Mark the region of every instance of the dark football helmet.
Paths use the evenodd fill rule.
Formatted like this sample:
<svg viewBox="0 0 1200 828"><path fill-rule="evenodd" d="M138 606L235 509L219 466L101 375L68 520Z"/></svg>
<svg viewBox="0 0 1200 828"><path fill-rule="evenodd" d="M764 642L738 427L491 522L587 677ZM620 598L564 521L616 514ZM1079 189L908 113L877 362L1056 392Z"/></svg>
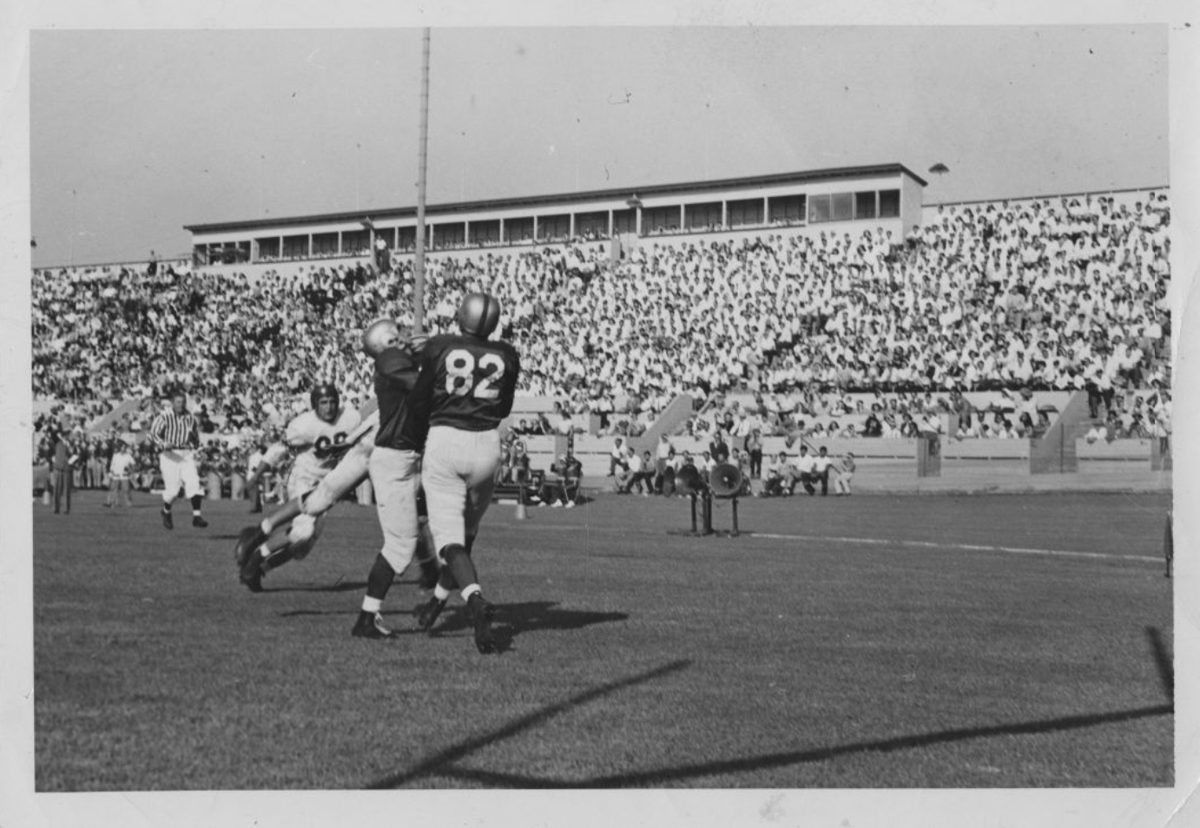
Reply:
<svg viewBox="0 0 1200 828"><path fill-rule="evenodd" d="M328 422L333 422L340 407L340 394L336 386L331 383L322 383L314 387L310 395L311 407L320 417ZM333 403L331 411L326 417L322 415L319 408L319 402L325 398L331 398Z"/></svg>
<svg viewBox="0 0 1200 828"><path fill-rule="evenodd" d="M470 293L465 296L457 312L457 319L462 333L484 339L488 338L495 329L499 321L501 310L499 301L494 297L485 293Z"/></svg>

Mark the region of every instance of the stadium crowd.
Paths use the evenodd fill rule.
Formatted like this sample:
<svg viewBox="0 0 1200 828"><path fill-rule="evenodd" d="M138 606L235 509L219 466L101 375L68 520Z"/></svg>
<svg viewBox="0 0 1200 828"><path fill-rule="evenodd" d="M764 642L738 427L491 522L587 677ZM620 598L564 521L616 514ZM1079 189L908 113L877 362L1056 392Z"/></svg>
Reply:
<svg viewBox="0 0 1200 828"><path fill-rule="evenodd" d="M960 399L962 391L1085 390L1114 417L1128 416L1122 397L1144 401L1159 419L1169 415L1169 206L1165 192L1148 192L1131 199L1096 196L945 206L902 242L875 227L840 233L814 226L789 235L771 226L756 238L687 235L649 239L614 262L604 240L504 251L485 248L427 259L426 321L431 330L446 329L464 292L485 289L503 301L502 329L523 355L521 394L553 396L563 405L550 429L587 413L601 415L608 432L636 435L681 391L703 401L705 410L691 427L711 430L728 416L753 415L764 429L786 429L803 417L850 406L851 392L875 392L881 429L902 432L926 401ZM37 269L33 279L33 398L60 400L67 428L92 420L126 399L142 401L114 430L123 433L174 385L189 387L214 431L259 431L284 424L317 378L339 383L351 404L370 396L369 364L357 351L357 333L370 321L386 314L411 322L412 264L400 260L389 272L377 274L360 264L290 263L259 276L198 272L175 266L141 272L128 268ZM754 412L731 410L725 394L754 394Z"/></svg>

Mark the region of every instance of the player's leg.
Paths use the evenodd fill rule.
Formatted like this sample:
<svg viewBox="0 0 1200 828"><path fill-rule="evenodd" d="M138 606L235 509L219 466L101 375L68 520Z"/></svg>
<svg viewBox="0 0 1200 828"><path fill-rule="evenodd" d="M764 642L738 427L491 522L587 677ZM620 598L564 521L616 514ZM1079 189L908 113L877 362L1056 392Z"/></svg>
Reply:
<svg viewBox="0 0 1200 828"><path fill-rule="evenodd" d="M415 452L376 446L369 458L370 475L376 498L378 519L384 538L384 543L369 572L367 590L356 622L351 632L355 637L382 638L392 635L382 624L381 613L382 604L397 573L408 567L418 544L419 528L416 504L418 486L420 482L419 457Z"/></svg>
<svg viewBox="0 0 1200 828"><path fill-rule="evenodd" d="M480 524L491 503L494 487L494 471L501 458L498 431L475 433L471 467L466 476L466 497L463 517L464 531L464 543L461 556L474 568L472 555ZM468 612L474 625L475 641L478 651L485 654L497 652L498 645L491 629L491 622L494 616L494 608L484 597L477 581L462 588L461 593L467 601ZM459 579L459 571L451 570L459 584L466 583ZM574 505L574 497L567 504Z"/></svg>
<svg viewBox="0 0 1200 828"><path fill-rule="evenodd" d="M168 529L173 529L173 520L171 512L171 507L181 485L180 462L162 453L160 457L160 470L164 487L162 496L163 502L161 515L164 527Z"/></svg>
<svg viewBox="0 0 1200 828"><path fill-rule="evenodd" d="M208 522L202 517L203 488L200 482L197 466L193 457L187 456L180 465L180 474L185 494L189 498L192 508L192 524L196 527L203 528L208 526Z"/></svg>
<svg viewBox="0 0 1200 828"><path fill-rule="evenodd" d="M466 518L468 479L478 485L478 494L489 493L494 486L495 464L499 462L499 438L496 432L471 433L443 427L430 428L422 472L422 481L428 506L430 528L444 567L467 601L468 612L474 625L476 646L483 653L495 652L496 646L490 627L493 609L483 597L476 570L466 547ZM428 605L445 605L451 591L440 581ZM474 502L473 510L480 518L487 509ZM422 615L419 609L418 621L421 626Z"/></svg>
<svg viewBox="0 0 1200 828"><path fill-rule="evenodd" d="M289 524L285 532L281 532L283 542L279 546L263 556L260 566L260 577L280 567L293 560L303 560L309 554L319 538L325 523L325 514L315 518L307 515L300 515ZM266 545L271 546L273 539Z"/></svg>

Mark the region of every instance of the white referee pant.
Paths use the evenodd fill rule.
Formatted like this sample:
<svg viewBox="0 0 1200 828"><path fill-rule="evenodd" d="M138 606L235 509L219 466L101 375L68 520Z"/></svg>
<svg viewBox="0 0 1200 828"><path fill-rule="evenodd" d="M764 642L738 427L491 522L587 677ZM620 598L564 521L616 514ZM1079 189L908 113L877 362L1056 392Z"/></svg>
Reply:
<svg viewBox="0 0 1200 828"><path fill-rule="evenodd" d="M447 426L432 426L428 432L421 475L428 513L429 525L438 554L449 544L465 545L465 538L477 534L479 524L490 504L501 456L499 431L495 429L477 432L457 429Z"/></svg>
<svg viewBox="0 0 1200 828"><path fill-rule="evenodd" d="M204 493L201 485L193 451L189 449L164 450L160 455L160 469L164 483L163 500L168 506L176 497L182 484L187 499Z"/></svg>

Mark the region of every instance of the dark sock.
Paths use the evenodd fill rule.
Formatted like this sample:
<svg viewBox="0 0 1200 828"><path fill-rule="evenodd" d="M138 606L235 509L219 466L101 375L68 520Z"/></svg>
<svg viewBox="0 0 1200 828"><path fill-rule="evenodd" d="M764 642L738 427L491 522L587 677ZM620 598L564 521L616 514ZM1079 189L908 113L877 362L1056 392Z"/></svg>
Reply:
<svg viewBox="0 0 1200 828"><path fill-rule="evenodd" d="M476 583L478 579L475 567L465 548L461 545L454 544L444 547L441 551L440 557L446 562L444 573L448 570L459 588Z"/></svg>
<svg viewBox="0 0 1200 828"><path fill-rule="evenodd" d="M377 554L376 558L368 576L367 589L367 597L382 601L386 596L394 579L396 574L394 569L382 554Z"/></svg>
<svg viewBox="0 0 1200 828"><path fill-rule="evenodd" d="M195 495L190 498L192 507L194 512L199 513L201 509L202 495Z"/></svg>

